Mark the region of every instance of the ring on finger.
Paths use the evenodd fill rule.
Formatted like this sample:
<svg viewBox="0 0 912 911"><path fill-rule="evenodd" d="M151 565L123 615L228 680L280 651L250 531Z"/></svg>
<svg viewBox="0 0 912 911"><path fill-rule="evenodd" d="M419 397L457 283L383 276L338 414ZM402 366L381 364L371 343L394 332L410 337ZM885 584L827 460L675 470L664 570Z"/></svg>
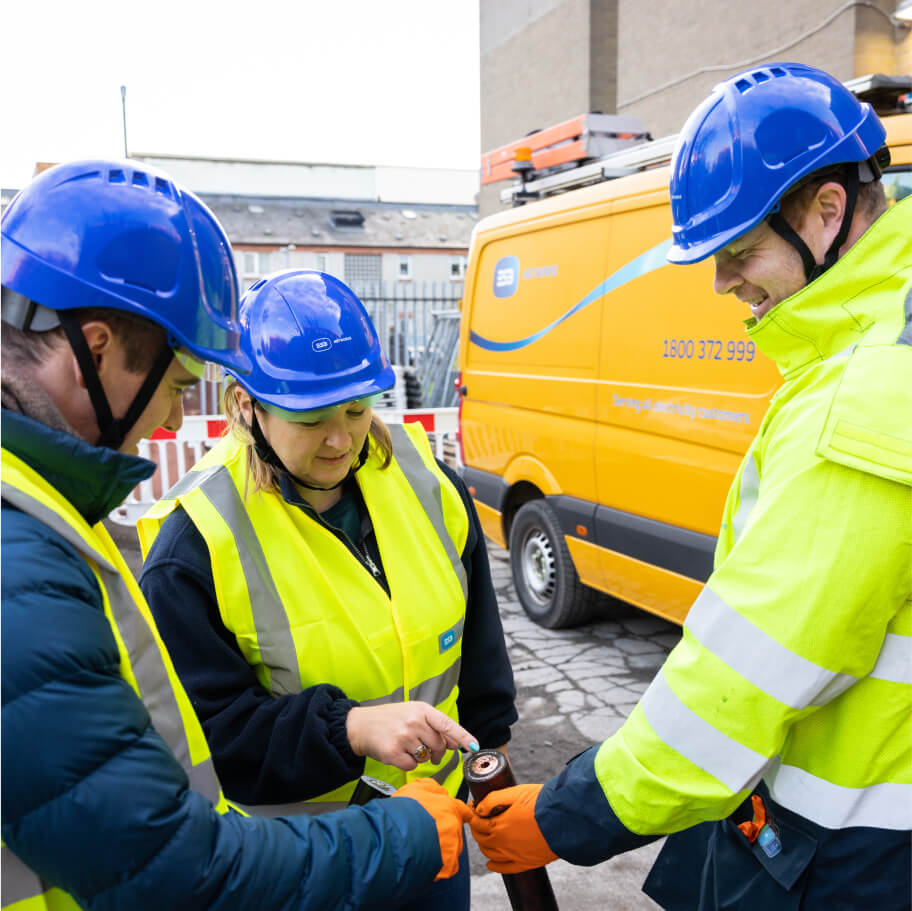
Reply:
<svg viewBox="0 0 912 911"><path fill-rule="evenodd" d="M419 763L425 763L430 759L431 751L429 747L423 743L419 743L418 747L412 752L413 758Z"/></svg>

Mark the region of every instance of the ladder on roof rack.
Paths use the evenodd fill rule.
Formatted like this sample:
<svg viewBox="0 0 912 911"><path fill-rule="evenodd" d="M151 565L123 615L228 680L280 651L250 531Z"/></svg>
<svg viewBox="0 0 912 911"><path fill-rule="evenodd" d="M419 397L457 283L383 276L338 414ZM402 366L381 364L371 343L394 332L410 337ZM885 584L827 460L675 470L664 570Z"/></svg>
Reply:
<svg viewBox="0 0 912 911"><path fill-rule="evenodd" d="M648 138L641 120L635 116L587 113L542 130L537 130L520 139L507 144L482 155L481 170L481 181L483 185L514 177L513 165L519 151L526 153L535 172L557 167L572 166L576 162L600 157Z"/></svg>

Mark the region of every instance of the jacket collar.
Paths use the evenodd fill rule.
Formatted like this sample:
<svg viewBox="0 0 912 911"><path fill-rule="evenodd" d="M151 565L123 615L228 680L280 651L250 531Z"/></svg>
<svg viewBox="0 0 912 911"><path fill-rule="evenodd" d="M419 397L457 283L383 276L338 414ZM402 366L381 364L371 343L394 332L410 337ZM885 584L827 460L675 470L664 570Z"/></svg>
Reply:
<svg viewBox="0 0 912 911"><path fill-rule="evenodd" d="M104 447L96 447L73 435L50 427L38 421L4 408L0 425L4 448L24 461L67 499L90 525L94 525L120 505L135 485L148 478L155 472L155 463L141 457L120 453Z"/></svg>
<svg viewBox="0 0 912 911"><path fill-rule="evenodd" d="M880 217L831 269L795 294L778 304L759 322L751 318L745 322L750 337L761 351L776 362L785 379L791 379L815 363L822 361L857 343L874 322L883 317L895 303L894 295L865 293L877 286L879 292L894 286L897 296L908 278L904 271L912 259L912 199L899 203Z"/></svg>

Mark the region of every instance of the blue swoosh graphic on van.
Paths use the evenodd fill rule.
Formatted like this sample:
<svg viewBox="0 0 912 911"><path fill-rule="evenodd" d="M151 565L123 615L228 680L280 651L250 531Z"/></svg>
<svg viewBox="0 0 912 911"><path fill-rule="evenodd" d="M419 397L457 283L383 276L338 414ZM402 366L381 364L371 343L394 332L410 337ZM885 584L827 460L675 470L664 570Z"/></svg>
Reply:
<svg viewBox="0 0 912 911"><path fill-rule="evenodd" d="M668 264L665 256L672 243L672 238L668 239L635 258L603 281L565 313L549 325L525 338L513 341L494 341L483 337L471 330L470 341L484 349L494 351L514 351L527 346L543 337L557 326L581 310L617 288L648 273Z"/></svg>

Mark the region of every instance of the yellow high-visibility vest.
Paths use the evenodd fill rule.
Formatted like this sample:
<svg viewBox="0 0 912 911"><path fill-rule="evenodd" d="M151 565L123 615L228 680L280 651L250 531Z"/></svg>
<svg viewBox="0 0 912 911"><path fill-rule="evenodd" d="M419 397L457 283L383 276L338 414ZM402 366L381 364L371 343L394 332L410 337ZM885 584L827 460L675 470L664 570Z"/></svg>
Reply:
<svg viewBox="0 0 912 911"><path fill-rule="evenodd" d="M418 700L430 703L455 720L468 583L461 557L468 535L468 518L462 499L436 463L420 424L389 427L394 449L393 463L381 471L374 449L355 476L372 521L390 591L386 592L338 537L318 521L274 491L247 492L246 448L231 437L222 440L137 523L145 556L167 516L180 505L199 530L209 549L219 613L263 687L278 697L328 682L342 688L348 697L366 706ZM439 767L425 762L409 773L367 758L364 772L398 787L413 778L433 777L455 794L463 778L459 751L447 751ZM306 800L242 808L258 815L326 812L346 805L356 782Z"/></svg>
<svg viewBox="0 0 912 911"><path fill-rule="evenodd" d="M142 593L112 539L100 523L91 527L68 500L20 458L2 449L2 498L59 534L84 557L99 585L105 611L120 654L120 672L146 706L154 728L167 744L188 775L190 787L208 797L220 814L228 811L200 723L177 676ZM80 907L68 893L47 884L5 845L0 850L2 857L2 906L20 911L67 911ZM124 782L126 794L130 783Z"/></svg>

